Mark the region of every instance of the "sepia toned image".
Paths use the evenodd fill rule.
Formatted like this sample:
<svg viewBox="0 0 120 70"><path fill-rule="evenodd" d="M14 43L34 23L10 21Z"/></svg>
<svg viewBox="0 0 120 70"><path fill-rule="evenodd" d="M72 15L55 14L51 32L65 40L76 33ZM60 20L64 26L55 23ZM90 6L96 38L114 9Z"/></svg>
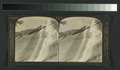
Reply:
<svg viewBox="0 0 120 70"><path fill-rule="evenodd" d="M56 17L58 18L39 16L27 16L29 17L25 17L19 18L15 24L15 62L102 62L103 58L102 51L102 38L103 28L101 20L98 19L93 17L86 17L82 16L72 17Z"/></svg>
<svg viewBox="0 0 120 70"><path fill-rule="evenodd" d="M55 19L47 17L26 17L19 19L17 23L15 24L17 24L15 30L16 28L16 36L15 41L16 39L15 43L16 41L15 50L15 61L19 61L17 62L24 61L22 62L27 61L50 61L55 62L53 61L58 61L58 42L57 44L59 37L58 27L58 23Z"/></svg>
<svg viewBox="0 0 120 70"><path fill-rule="evenodd" d="M60 26L60 30L61 36L59 43L59 61L64 62L102 62L102 25L101 21L95 18L89 17L71 17L63 19L64 22L66 22L66 24Z"/></svg>

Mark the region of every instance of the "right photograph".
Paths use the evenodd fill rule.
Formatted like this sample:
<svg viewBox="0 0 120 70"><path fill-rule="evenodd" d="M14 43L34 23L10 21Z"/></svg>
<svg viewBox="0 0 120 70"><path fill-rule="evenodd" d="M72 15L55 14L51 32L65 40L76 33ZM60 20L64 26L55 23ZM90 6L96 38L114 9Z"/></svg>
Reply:
<svg viewBox="0 0 120 70"><path fill-rule="evenodd" d="M102 23L99 19L92 17L68 17L63 19L62 19L60 23L59 32L59 62L102 62Z"/></svg>

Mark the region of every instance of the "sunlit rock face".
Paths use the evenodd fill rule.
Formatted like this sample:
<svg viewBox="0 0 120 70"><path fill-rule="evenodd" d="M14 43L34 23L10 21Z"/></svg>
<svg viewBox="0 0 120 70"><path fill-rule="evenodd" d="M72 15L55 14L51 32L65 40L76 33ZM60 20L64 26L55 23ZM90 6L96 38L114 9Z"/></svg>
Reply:
<svg viewBox="0 0 120 70"><path fill-rule="evenodd" d="M18 38L16 38L15 45L16 46L15 51L15 61L20 62L102 62L102 24L100 21L100 20L94 18L94 19L90 21L91 22L78 29L76 29L68 30L63 32L59 32L59 28L62 28L62 26L59 26L57 20L53 19L49 19L44 25L40 26L39 30L35 29L25 33L29 35L23 35ZM67 26L65 23L63 26Z"/></svg>
<svg viewBox="0 0 120 70"><path fill-rule="evenodd" d="M88 62L86 61L91 62L89 61L96 62L102 62L102 32L101 27L102 29L101 22L97 22L100 20L95 20L97 19L93 20L92 21L90 24L86 25L86 27L84 31L83 32L79 32L71 36L69 36L61 40L59 43L60 50L59 55L60 55L59 57L59 61L64 62L64 61L69 62Z"/></svg>
<svg viewBox="0 0 120 70"><path fill-rule="evenodd" d="M56 20L51 19L49 20L48 20L46 24L42 27L45 27L41 29L41 30L34 34L31 34L32 37L31 38L28 43L27 41L26 44L24 44L25 48L21 50L23 51L20 52L16 51L16 53L20 53L21 54L16 54L16 61L37 61L35 62L40 61L45 61L49 58L55 56L55 58L53 58L50 60L48 61L58 61L58 56L57 58L58 54L58 49L57 51L58 47L58 43L57 42L59 37L58 32L58 24ZM56 42L56 44L52 46L49 45L52 45L54 42ZM24 36L20 38L20 39L24 39L24 37ZM20 45L19 44L18 41L16 46ZM29 40L29 36L26 36L25 38L27 37ZM23 43L25 42L21 42Z"/></svg>
<svg viewBox="0 0 120 70"><path fill-rule="evenodd" d="M57 52L58 45L53 46L51 47L50 45L57 41L58 41L59 36L58 35L58 30L57 32L58 28L58 24L57 21L56 21L52 19L50 20L48 20L46 25L44 26L46 27L42 29L39 33L40 38L39 39L37 45L34 47L38 47L35 51L38 49L39 49L40 45L41 46L41 50L42 51L38 52L35 53L39 53L37 57L36 56L35 61L42 61L46 60L50 57L57 55L58 51ZM59 58L57 58L52 61L59 61L57 59ZM57 51L54 51L55 50Z"/></svg>

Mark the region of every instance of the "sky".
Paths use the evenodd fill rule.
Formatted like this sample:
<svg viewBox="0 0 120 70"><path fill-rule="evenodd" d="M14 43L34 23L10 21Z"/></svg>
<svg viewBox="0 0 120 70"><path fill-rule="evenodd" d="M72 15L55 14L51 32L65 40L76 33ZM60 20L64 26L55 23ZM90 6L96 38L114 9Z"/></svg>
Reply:
<svg viewBox="0 0 120 70"><path fill-rule="evenodd" d="M86 25L88 25L91 21L92 20L96 18L88 17L69 17L64 19L61 21L66 21L68 22L64 25L61 25L60 30L60 32L62 32L74 29L79 29L85 26Z"/></svg>
<svg viewBox="0 0 120 70"><path fill-rule="evenodd" d="M21 20L23 21L23 24L19 25L18 23L16 27L16 32L19 32L23 30L29 29L33 29L39 27L40 25L44 25L47 21L47 20L52 19L54 18L39 16L32 16L30 17L24 17L19 19L18 21ZM86 25L90 23L91 19L92 20L96 18L88 17L67 17L69 18L65 18L62 20L60 21L64 21L68 22L64 25L61 24L59 30L61 32L62 32L74 29L79 29Z"/></svg>
<svg viewBox="0 0 120 70"><path fill-rule="evenodd" d="M23 30L29 29L33 29L39 27L40 25L44 25L47 21L48 20L52 18L46 17L40 17L36 16L33 16L29 17L25 17L18 19L18 21L21 20L23 21L23 24L19 25L18 23L16 27L16 32L19 32Z"/></svg>

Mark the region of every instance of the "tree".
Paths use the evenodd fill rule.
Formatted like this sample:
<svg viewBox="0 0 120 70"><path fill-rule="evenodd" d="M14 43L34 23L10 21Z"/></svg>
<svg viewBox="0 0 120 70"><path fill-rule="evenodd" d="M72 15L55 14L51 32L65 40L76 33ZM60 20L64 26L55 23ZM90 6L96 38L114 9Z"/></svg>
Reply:
<svg viewBox="0 0 120 70"><path fill-rule="evenodd" d="M23 24L23 21L21 20L20 20L16 22L16 27L18 23L20 25Z"/></svg>
<svg viewBox="0 0 120 70"><path fill-rule="evenodd" d="M67 22L66 21L62 21L59 23L65 25Z"/></svg>

